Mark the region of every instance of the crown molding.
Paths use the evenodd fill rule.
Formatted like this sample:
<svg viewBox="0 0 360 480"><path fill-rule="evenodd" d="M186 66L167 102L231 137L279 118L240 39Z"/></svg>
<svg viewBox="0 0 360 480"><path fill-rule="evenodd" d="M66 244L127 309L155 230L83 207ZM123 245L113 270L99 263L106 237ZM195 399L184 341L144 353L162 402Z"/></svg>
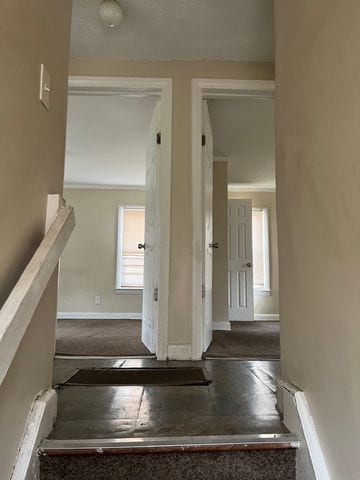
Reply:
<svg viewBox="0 0 360 480"><path fill-rule="evenodd" d="M276 187L260 187L262 186L257 187L257 186L253 184L249 185L243 184L228 184L228 192L276 192Z"/></svg>
<svg viewBox="0 0 360 480"><path fill-rule="evenodd" d="M145 185L117 185L95 184L73 184L65 183L64 186L65 189L106 189L127 190L145 190Z"/></svg>
<svg viewBox="0 0 360 480"><path fill-rule="evenodd" d="M228 162L232 159L230 157L220 156L214 156L213 161L220 162Z"/></svg>

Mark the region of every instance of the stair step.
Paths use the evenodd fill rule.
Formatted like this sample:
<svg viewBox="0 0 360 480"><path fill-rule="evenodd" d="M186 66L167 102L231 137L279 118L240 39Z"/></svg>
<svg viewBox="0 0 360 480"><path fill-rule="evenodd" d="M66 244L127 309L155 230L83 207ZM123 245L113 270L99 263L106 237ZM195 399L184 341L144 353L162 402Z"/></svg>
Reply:
<svg viewBox="0 0 360 480"><path fill-rule="evenodd" d="M40 461L40 480L93 480L127 480L131 478L138 480L222 480L295 480L295 461L298 439L289 433L279 435L253 435L190 437L108 439L104 440L45 440L39 449Z"/></svg>

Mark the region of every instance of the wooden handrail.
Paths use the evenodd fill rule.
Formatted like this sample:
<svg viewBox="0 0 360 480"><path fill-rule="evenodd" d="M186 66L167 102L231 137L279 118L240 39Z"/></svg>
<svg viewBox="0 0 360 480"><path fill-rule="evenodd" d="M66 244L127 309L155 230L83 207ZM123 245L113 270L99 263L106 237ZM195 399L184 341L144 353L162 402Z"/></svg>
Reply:
<svg viewBox="0 0 360 480"><path fill-rule="evenodd" d="M63 251L75 225L74 211L72 207L62 207L55 217L44 238L25 269L0 311L0 385L1 385L14 358L27 328L40 301L43 293L57 265Z"/></svg>

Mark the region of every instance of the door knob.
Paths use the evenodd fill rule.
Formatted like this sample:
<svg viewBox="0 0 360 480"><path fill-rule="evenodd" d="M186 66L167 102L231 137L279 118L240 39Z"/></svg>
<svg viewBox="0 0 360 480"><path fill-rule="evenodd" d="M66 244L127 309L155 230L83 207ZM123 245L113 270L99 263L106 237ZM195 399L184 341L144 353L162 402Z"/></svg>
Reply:
<svg viewBox="0 0 360 480"><path fill-rule="evenodd" d="M210 248L214 248L218 249L219 248L219 244L217 243L210 243L209 246Z"/></svg>
<svg viewBox="0 0 360 480"><path fill-rule="evenodd" d="M252 268L252 264L249 262L245 265L250 268L251 266Z"/></svg>
<svg viewBox="0 0 360 480"><path fill-rule="evenodd" d="M138 245L138 249L145 249L145 243L139 243Z"/></svg>

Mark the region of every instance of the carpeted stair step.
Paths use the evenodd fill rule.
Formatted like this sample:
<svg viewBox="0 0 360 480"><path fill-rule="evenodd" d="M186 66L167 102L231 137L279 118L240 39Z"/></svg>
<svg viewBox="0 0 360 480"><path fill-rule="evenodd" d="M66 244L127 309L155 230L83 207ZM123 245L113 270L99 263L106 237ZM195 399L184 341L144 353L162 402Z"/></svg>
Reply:
<svg viewBox="0 0 360 480"><path fill-rule="evenodd" d="M285 435L268 435L225 437L191 437L159 439L125 439L106 441L64 441L48 440L43 443L39 451L40 459L40 480L126 480L130 479L143 480L283 480L296 480L296 447L299 445L295 436Z"/></svg>

